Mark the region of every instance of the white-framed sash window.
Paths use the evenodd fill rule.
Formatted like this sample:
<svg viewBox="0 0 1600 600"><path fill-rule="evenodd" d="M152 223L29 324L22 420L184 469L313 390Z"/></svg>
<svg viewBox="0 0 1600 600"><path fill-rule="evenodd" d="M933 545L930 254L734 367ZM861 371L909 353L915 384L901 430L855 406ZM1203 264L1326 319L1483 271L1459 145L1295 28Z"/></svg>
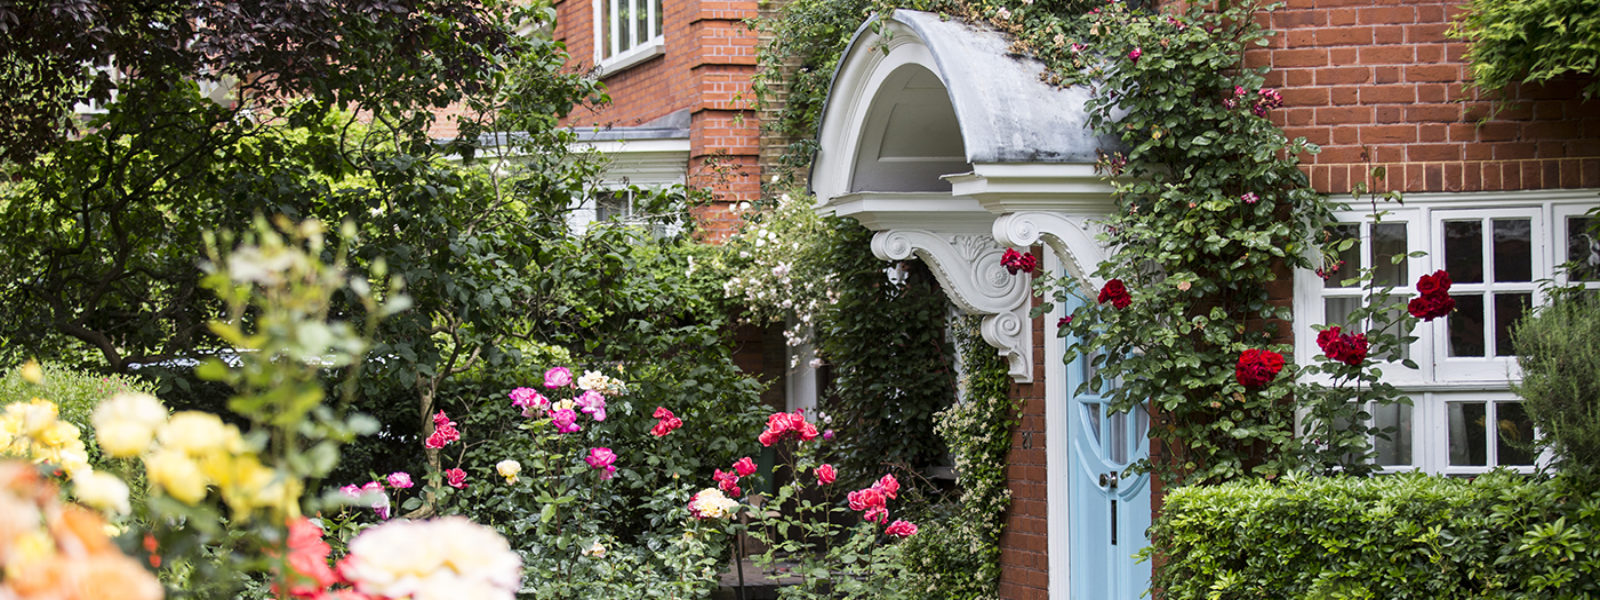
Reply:
<svg viewBox="0 0 1600 600"><path fill-rule="evenodd" d="M1600 241L1588 230L1596 217L1587 212L1600 206L1600 190L1553 190L1549 191L1407 195L1402 205L1380 204L1381 219L1360 203L1336 214L1337 225L1329 230L1330 237L1358 240L1335 260L1345 264L1325 279L1307 271L1295 275L1296 355L1301 364L1312 364L1320 353L1313 325L1340 325L1347 331L1364 329L1361 324L1344 322L1350 311L1368 300L1360 283L1345 284L1360 268L1374 267L1378 285L1393 285L1394 300L1414 298L1417 278L1443 269L1450 274L1456 308L1449 316L1418 324L1412 333L1417 339L1404 350L1417 368L1395 363L1380 365L1386 380L1400 387L1412 401L1412 406L1369 407L1377 426L1395 432L1374 440L1375 460L1389 470L1414 469L1466 476L1499 467L1531 470L1539 457L1531 456L1524 445L1535 433L1510 384L1520 378L1510 334L1515 322L1546 301L1544 285L1570 283L1600 290ZM1390 257L1421 250L1428 254L1393 262ZM1579 266L1569 271L1559 268L1570 260Z"/></svg>

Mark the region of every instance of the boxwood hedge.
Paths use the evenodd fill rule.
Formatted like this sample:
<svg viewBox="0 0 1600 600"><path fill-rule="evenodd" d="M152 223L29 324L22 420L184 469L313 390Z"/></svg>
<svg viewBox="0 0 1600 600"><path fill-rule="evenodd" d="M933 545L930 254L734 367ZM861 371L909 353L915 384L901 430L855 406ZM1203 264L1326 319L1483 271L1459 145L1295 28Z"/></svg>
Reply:
<svg viewBox="0 0 1600 600"><path fill-rule="evenodd" d="M1471 480L1416 474L1370 477L1240 481L1216 486L1182 488L1170 492L1152 532L1156 597L1170 600L1191 599L1294 598L1560 599L1600 597L1600 491L1568 478L1548 479L1496 472Z"/></svg>

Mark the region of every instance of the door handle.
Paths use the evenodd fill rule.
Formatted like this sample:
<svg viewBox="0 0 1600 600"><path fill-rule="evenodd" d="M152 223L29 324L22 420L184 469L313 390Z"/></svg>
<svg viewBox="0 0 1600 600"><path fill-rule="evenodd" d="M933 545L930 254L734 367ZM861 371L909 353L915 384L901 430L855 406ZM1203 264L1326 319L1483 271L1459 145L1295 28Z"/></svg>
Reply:
<svg viewBox="0 0 1600 600"><path fill-rule="evenodd" d="M1118 487L1119 480L1118 473L1114 471L1110 472L1099 474L1099 482L1100 486L1113 490Z"/></svg>

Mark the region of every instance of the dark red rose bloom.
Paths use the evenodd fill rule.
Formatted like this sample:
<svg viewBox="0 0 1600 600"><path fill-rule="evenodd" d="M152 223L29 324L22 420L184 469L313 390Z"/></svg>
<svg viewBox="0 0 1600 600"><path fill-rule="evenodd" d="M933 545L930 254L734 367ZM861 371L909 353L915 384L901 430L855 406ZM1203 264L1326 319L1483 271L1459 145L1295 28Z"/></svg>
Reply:
<svg viewBox="0 0 1600 600"><path fill-rule="evenodd" d="M1021 253L1014 249L1007 249L1001 259L1001 263L1013 276L1019 272L1025 272L1032 273L1037 267L1037 258L1030 253Z"/></svg>
<svg viewBox="0 0 1600 600"><path fill-rule="evenodd" d="M1430 275L1422 275L1415 286L1419 294L1426 295L1448 292L1452 284L1452 280L1447 272L1441 269Z"/></svg>
<svg viewBox="0 0 1600 600"><path fill-rule="evenodd" d="M1361 364L1367 356L1370 345L1363 334L1357 334L1353 335L1341 332L1339 327L1335 326L1321 331L1317 338L1317 342L1324 354L1331 360L1338 361L1353 366Z"/></svg>
<svg viewBox="0 0 1600 600"><path fill-rule="evenodd" d="M1454 310L1456 304L1453 298L1441 293L1425 295L1412 299L1408 304L1408 312L1413 316L1426 321L1430 321L1447 315Z"/></svg>
<svg viewBox="0 0 1600 600"><path fill-rule="evenodd" d="M1131 296L1128 292L1123 282L1119 279L1111 279L1105 285L1100 292L1098 298L1098 302L1102 304L1110 301L1116 309L1124 309L1131 304Z"/></svg>
<svg viewBox="0 0 1600 600"><path fill-rule="evenodd" d="M1282 355L1268 350L1250 349L1241 353L1236 369L1236 379L1240 384L1250 388L1260 387L1268 384L1282 369L1285 363Z"/></svg>

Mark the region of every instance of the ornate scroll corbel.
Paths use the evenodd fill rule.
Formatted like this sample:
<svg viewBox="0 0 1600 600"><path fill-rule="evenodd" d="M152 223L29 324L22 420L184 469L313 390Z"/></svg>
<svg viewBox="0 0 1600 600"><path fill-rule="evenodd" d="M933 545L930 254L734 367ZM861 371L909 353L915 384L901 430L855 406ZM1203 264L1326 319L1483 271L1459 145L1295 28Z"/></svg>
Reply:
<svg viewBox="0 0 1600 600"><path fill-rule="evenodd" d="M992 225L993 237L998 243L1017 247L1027 247L1043 241L1060 261L1070 277L1079 281L1091 293L1104 283L1091 275L1100 263L1108 258L1108 253L1095 238L1095 233L1088 217L1074 217L1055 212L1026 211L1006 214L997 218Z"/></svg>
<svg viewBox="0 0 1600 600"><path fill-rule="evenodd" d="M1005 249L988 236L964 234L943 234L920 230L888 230L874 235L870 246L877 257L884 260L905 260L915 255L928 265L952 301L966 313L983 315L981 330L985 340L1007 358L1010 376L1018 383L1032 382L1032 320L1029 316L1032 276L1025 274L1011 275L1000 263Z"/></svg>

